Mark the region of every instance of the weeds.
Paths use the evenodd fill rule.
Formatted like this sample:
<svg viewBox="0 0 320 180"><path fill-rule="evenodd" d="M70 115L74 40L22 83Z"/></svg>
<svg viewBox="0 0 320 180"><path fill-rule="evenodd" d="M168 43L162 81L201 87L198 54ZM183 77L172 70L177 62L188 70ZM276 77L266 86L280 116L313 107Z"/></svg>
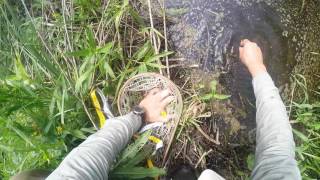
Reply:
<svg viewBox="0 0 320 180"><path fill-rule="evenodd" d="M306 179L310 179L319 178L320 166L320 121L319 123L320 117L320 102L317 102L309 104L295 104L295 112L294 116L296 120L299 124L303 125L302 132L294 129L294 133L298 140L298 145L296 151L302 176Z"/></svg>
<svg viewBox="0 0 320 180"><path fill-rule="evenodd" d="M308 90L306 83L306 79L301 75L294 75L294 83L297 84L296 86L298 89L299 94L302 94L299 103L293 102L292 107L292 117L295 129L293 129L294 134L297 141L296 153L298 160L299 166L303 179L318 179L320 176L320 139L320 102L318 98L313 101L310 100L307 92ZM316 90L315 95L319 94Z"/></svg>
<svg viewBox="0 0 320 180"><path fill-rule="evenodd" d="M112 170L110 175L112 179L139 179L147 177L157 177L166 173L163 169L161 169L154 167L147 168L145 167L137 166L142 163L140 162L145 162L145 158L147 157L151 157L151 156L153 152L153 148L151 144L148 144L148 139L151 134L151 131L148 131L140 136L135 142L127 147L122 153L118 159Z"/></svg>
<svg viewBox="0 0 320 180"><path fill-rule="evenodd" d="M219 94L215 91L217 91L217 84L218 82L214 80L210 82L210 84L211 92L208 94L206 94L200 97L200 99L206 101L214 99L217 100L224 100L230 98L230 95L227 95Z"/></svg>
<svg viewBox="0 0 320 180"><path fill-rule="evenodd" d="M37 1L30 3L23 0L14 2L5 0L0 2L0 53L1 57L0 68L0 113L0 134L0 158L1 176L5 179L25 169L42 168L54 169L72 148L76 146L95 130L89 120L94 121L95 117L89 103L89 91L96 86L102 87L105 94L112 99L117 96L117 92L124 80L140 72L161 70L164 66L159 63L160 58L168 56L170 52L161 53L154 45L160 46L164 36L154 28L149 28L128 0L94 1L70 1L66 0L58 1ZM152 176L164 172L158 169L154 169L149 172ZM143 169L138 168L136 172L141 171L143 176Z"/></svg>

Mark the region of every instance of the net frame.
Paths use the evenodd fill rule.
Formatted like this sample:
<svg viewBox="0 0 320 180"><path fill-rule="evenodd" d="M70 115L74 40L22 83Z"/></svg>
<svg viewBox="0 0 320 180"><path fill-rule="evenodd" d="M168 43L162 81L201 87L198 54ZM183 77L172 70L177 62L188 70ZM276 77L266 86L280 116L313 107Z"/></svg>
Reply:
<svg viewBox="0 0 320 180"><path fill-rule="evenodd" d="M172 92L170 95L174 96L174 100L167 106L166 110L168 121L161 126L153 129L153 134L161 139L164 143L166 154L170 146L171 142L173 138L181 116L183 107L183 103L181 94L177 86L169 79L159 74L155 73L143 73L132 77L126 81L119 91L117 102L118 110L120 115L124 115L132 111L133 107L142 100L145 94L152 89L157 88L161 90L169 88Z"/></svg>

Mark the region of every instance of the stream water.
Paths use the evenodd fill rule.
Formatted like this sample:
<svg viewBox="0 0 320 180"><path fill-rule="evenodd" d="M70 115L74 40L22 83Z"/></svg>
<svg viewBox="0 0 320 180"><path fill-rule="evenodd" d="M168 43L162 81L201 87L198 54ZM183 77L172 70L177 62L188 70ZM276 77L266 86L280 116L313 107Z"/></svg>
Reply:
<svg viewBox="0 0 320 180"><path fill-rule="evenodd" d="M310 74L319 74L320 63L319 62L320 40L320 1L310 1L306 4L299 2L268 0L263 1L258 0L171 0L165 1L166 13L169 20L168 33L172 48L177 52L177 56L183 59L183 62L187 65L197 66L200 70L207 74L204 78L210 78L210 72L220 73L220 82L232 96L230 103L237 107L241 106L247 115L243 118L236 117L240 122L238 129L241 127L248 127L247 131L254 128L255 101L251 84L251 78L246 70L239 61L238 56L238 49L240 40L246 38L257 43L261 48L263 52L265 62L270 73L280 90L287 89L291 72L303 72L310 71Z"/></svg>

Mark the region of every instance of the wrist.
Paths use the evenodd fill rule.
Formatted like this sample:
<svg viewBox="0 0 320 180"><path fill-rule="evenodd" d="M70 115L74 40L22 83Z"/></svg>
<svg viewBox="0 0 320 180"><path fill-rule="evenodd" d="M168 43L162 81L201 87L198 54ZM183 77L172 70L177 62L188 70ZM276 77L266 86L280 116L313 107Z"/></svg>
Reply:
<svg viewBox="0 0 320 180"><path fill-rule="evenodd" d="M139 105L136 105L138 106L134 106L132 109L132 112L135 117L137 117L137 118L139 121L139 129L141 129L145 124L145 119L144 121L145 117L144 119L145 115L145 111L144 108Z"/></svg>
<svg viewBox="0 0 320 180"><path fill-rule="evenodd" d="M141 117L142 121L144 120L145 110L145 108L140 105L135 106L133 107L132 112L136 115Z"/></svg>
<svg viewBox="0 0 320 180"><path fill-rule="evenodd" d="M264 64L259 64L261 65L257 65L249 67L248 68L248 69L252 77L253 78L262 73L267 72L267 70Z"/></svg>

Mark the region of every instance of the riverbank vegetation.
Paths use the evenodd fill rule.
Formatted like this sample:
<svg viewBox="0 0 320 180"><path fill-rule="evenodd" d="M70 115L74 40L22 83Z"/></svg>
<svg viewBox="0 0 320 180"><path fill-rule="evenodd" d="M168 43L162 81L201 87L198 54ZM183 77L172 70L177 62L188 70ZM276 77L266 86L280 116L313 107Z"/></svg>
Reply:
<svg viewBox="0 0 320 180"><path fill-rule="evenodd" d="M291 111L291 122L293 125L293 131L295 136L296 144L296 154L300 169L303 179L318 179L320 176L319 171L320 173L320 102L319 97L320 93L320 88L312 93L313 94L308 93L308 89L306 79L301 75L296 75L292 77L294 79L292 95L304 94L294 102L293 101L290 107ZM293 93L298 92L300 93Z"/></svg>
<svg viewBox="0 0 320 180"><path fill-rule="evenodd" d="M168 52L161 53L159 47L163 37L159 32L146 24L128 0L122 1L115 0L102 2L98 1L7 1L0 1L0 52L1 56L0 69L0 109L1 113L0 118L0 165L1 177L5 179L23 170L38 168L53 169L59 164L66 154L95 131L91 122L96 118L89 97L89 93L92 88L100 87L110 99L114 100L123 81L138 73L149 71L159 71L163 66L158 62L160 58L167 56Z"/></svg>

